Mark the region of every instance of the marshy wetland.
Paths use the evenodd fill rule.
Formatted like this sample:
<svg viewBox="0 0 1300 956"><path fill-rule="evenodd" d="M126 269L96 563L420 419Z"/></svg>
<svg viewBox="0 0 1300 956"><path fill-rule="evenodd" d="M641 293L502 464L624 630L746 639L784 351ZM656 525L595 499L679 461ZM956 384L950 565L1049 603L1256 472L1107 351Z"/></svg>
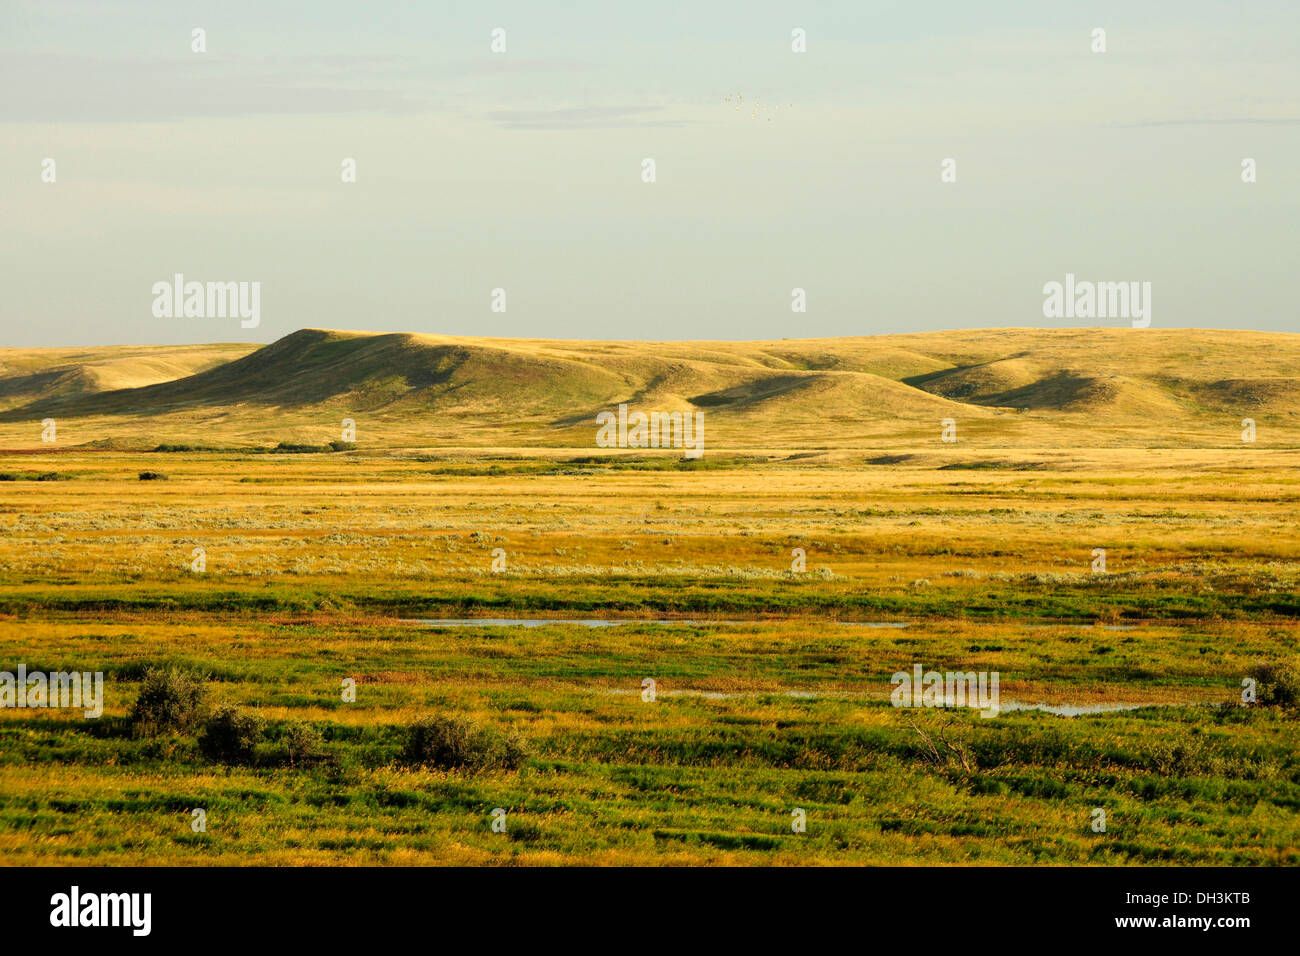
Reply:
<svg viewBox="0 0 1300 956"><path fill-rule="evenodd" d="M0 641L6 669L103 671L106 707L97 721L66 710L0 709L0 847L12 863L229 863L1294 864L1300 861L1300 765L1294 709L1241 703L1243 678L1297 654L1296 451L1261 449L1244 471L1213 450L1082 450L1024 470L976 448L945 453L972 466L956 472L915 453L883 466L846 451L684 462L631 456L603 465L560 452L242 454L71 450L5 456L0 470L59 478L0 484ZM890 675L915 667L999 674L1003 708L992 720L967 707L894 708ZM141 730L137 700L161 668L200 687L194 721L164 733ZM1097 547L1107 549L1107 573L1090 569ZM793 810L806 812L806 832L792 832ZM496 808L507 813L504 834L490 826Z"/></svg>

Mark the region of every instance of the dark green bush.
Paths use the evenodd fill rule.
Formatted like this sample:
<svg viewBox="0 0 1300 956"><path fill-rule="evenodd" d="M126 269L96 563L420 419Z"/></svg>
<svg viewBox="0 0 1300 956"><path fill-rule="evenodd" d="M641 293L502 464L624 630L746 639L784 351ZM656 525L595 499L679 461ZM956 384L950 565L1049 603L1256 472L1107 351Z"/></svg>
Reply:
<svg viewBox="0 0 1300 956"><path fill-rule="evenodd" d="M407 740L403 758L406 763L444 768L491 769L517 769L527 756L527 750L522 740L512 734L504 734L480 726L470 719L453 716L437 716L417 720L407 728Z"/></svg>
<svg viewBox="0 0 1300 956"><path fill-rule="evenodd" d="M139 694L131 709L129 716L133 731L139 736L150 736L187 731L199 723L202 717L206 696L206 688L201 678L192 672L176 668L155 668L145 673Z"/></svg>
<svg viewBox="0 0 1300 956"><path fill-rule="evenodd" d="M168 480L168 476L163 473L151 471L144 471L139 473L139 480L143 481L158 480Z"/></svg>
<svg viewBox="0 0 1300 956"><path fill-rule="evenodd" d="M318 445L306 443L302 443L286 442L282 441L272 451L272 453L320 453L332 450L328 445Z"/></svg>
<svg viewBox="0 0 1300 956"><path fill-rule="evenodd" d="M1300 659L1294 657L1278 661L1264 662L1255 665L1247 674L1256 681L1257 704L1263 706L1294 708L1300 703Z"/></svg>
<svg viewBox="0 0 1300 956"><path fill-rule="evenodd" d="M264 722L257 715L245 712L231 705L223 705L213 712L207 721L199 741L200 750L210 759L221 763L234 764L251 763L254 757L257 744L261 741L264 730Z"/></svg>

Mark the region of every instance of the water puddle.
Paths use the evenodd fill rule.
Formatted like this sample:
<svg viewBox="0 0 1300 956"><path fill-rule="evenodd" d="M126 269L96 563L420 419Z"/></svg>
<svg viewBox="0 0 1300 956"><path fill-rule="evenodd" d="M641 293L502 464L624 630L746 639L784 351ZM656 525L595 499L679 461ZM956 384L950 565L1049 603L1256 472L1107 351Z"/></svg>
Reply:
<svg viewBox="0 0 1300 956"><path fill-rule="evenodd" d="M711 700L725 700L779 696L800 699L831 699L864 698L870 695L863 692L821 692L802 690L782 690L727 692L686 689L656 690L656 697L674 697L695 698ZM607 687L589 687L581 689L587 692L609 695L641 695L642 689Z"/></svg>
<svg viewBox="0 0 1300 956"><path fill-rule="evenodd" d="M817 700L889 700L889 695L878 692L848 691L818 691L802 689L782 689L728 692L687 689L658 689L655 697L674 697L716 700L751 699L766 697L781 697ZM1188 701L1166 702L1110 702L1083 704L1057 704L1033 703L1011 700L1002 700L998 708L999 712L1024 711L1038 711L1066 718L1130 711L1146 708L1188 707L1197 705ZM581 688L588 692L609 695L639 695L643 692L638 688L600 687ZM955 699L947 699L944 704L945 709L958 707Z"/></svg>
<svg viewBox="0 0 1300 956"><path fill-rule="evenodd" d="M1162 703L1101 703L1080 705L1074 704L1064 704L1052 705L1041 703L1026 703L1015 701L1007 701L1000 704L1000 711L1015 711L1036 710L1063 717L1071 717L1136 710L1149 707L1184 707L1193 705L1186 702Z"/></svg>
<svg viewBox="0 0 1300 956"><path fill-rule="evenodd" d="M537 627L568 625L596 628L632 625L681 626L750 626L766 624L796 624L887 629L904 629L914 625L912 621L869 621L781 619L699 619L640 617L616 618L537 618L512 617L499 618L479 617L475 618L428 618L402 619L399 623L441 628L503 626ZM1141 625L1131 624L1075 623L1035 623L1021 624L1029 629L1060 628L1118 631L1140 630Z"/></svg>

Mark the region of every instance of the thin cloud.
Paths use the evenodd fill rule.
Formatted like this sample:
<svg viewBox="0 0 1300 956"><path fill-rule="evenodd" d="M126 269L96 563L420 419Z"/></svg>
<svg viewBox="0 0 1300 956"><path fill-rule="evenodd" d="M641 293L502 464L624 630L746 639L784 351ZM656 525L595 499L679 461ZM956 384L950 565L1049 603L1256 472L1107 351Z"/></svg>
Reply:
<svg viewBox="0 0 1300 956"><path fill-rule="evenodd" d="M427 104L409 93L359 81L374 77L336 74L323 83L304 82L312 74L305 70L296 76L280 71L269 74L261 71L257 63L246 64L203 54L190 59L113 60L80 56L33 55L8 58L0 68L0 83L12 92L0 100L0 122L151 122L213 117L277 114L310 115L369 113L413 113L427 109ZM21 88L21 97L12 93Z"/></svg>
<svg viewBox="0 0 1300 956"><path fill-rule="evenodd" d="M492 111L487 114L490 120L503 128L521 130L556 130L636 127L678 127L688 125L690 121L664 116L662 106L632 106L628 107L590 107L554 109Z"/></svg>
<svg viewBox="0 0 1300 956"><path fill-rule="evenodd" d="M1254 117L1241 117L1239 118L1196 118L1149 120L1125 124L1116 124L1117 128L1136 128L1178 126L1256 125L1294 125L1300 122L1300 117L1276 117L1272 118Z"/></svg>

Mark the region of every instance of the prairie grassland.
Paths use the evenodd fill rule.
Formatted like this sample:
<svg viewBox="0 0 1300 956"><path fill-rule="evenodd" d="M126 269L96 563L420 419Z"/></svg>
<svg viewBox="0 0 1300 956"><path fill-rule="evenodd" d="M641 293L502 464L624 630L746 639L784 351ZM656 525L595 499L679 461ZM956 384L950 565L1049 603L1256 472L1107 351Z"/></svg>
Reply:
<svg viewBox="0 0 1300 956"><path fill-rule="evenodd" d="M431 455L66 452L1 458L0 669L103 671L106 713L97 721L63 710L0 710L0 849L14 863L784 863L1291 864L1300 862L1300 766L1294 713L1239 705L1242 679L1255 664L1297 654L1297 450L1091 449L1057 452L906 449L713 453L695 464L668 457L480 451ZM141 677L160 663L206 673L213 698L256 711L268 722L254 761L227 767L204 756L192 735L137 738L126 722ZM405 725L426 714L454 714L521 735L532 753L518 771L413 768L401 759ZM890 675L919 663L929 670L999 671L1004 712L990 720L968 710L892 708ZM474 616L680 618L690 623L429 629L406 618ZM292 767L283 745L293 721L322 731L324 760ZM1067 718L1007 704L1136 706ZM207 832L190 831L192 808L207 809ZM1092 573L1093 548L1106 549L1106 574ZM489 827L495 807L507 810L506 834ZM794 808L807 812L807 833L790 831ZM340 699L344 678L357 682L356 703ZM657 700L641 700L642 679L657 681ZM805 550L806 572L791 571L793 549ZM1108 815L1105 833L1090 827L1098 807ZM191 570L195 547L204 549L205 571Z"/></svg>
<svg viewBox="0 0 1300 956"><path fill-rule="evenodd" d="M876 465L845 458L827 463L711 458L687 464L673 458L605 459L443 457L437 460L343 455L62 454L5 456L0 485L1 610L164 607L240 611L345 609L408 614L498 609L714 612L860 617L879 613L1066 618L1195 618L1265 614L1295 617L1300 538L1294 532L1300 450L1253 450L1247 463L1227 462L1215 451L1086 450L1027 470L977 452L952 452L940 463L920 457ZM808 575L791 573L793 549L805 550ZM1105 548L1107 575L1091 573L1094 548ZM194 548L205 550L206 574L190 573ZM492 573L493 550L505 551L505 572ZM140 481L141 472L161 472L167 480Z"/></svg>

